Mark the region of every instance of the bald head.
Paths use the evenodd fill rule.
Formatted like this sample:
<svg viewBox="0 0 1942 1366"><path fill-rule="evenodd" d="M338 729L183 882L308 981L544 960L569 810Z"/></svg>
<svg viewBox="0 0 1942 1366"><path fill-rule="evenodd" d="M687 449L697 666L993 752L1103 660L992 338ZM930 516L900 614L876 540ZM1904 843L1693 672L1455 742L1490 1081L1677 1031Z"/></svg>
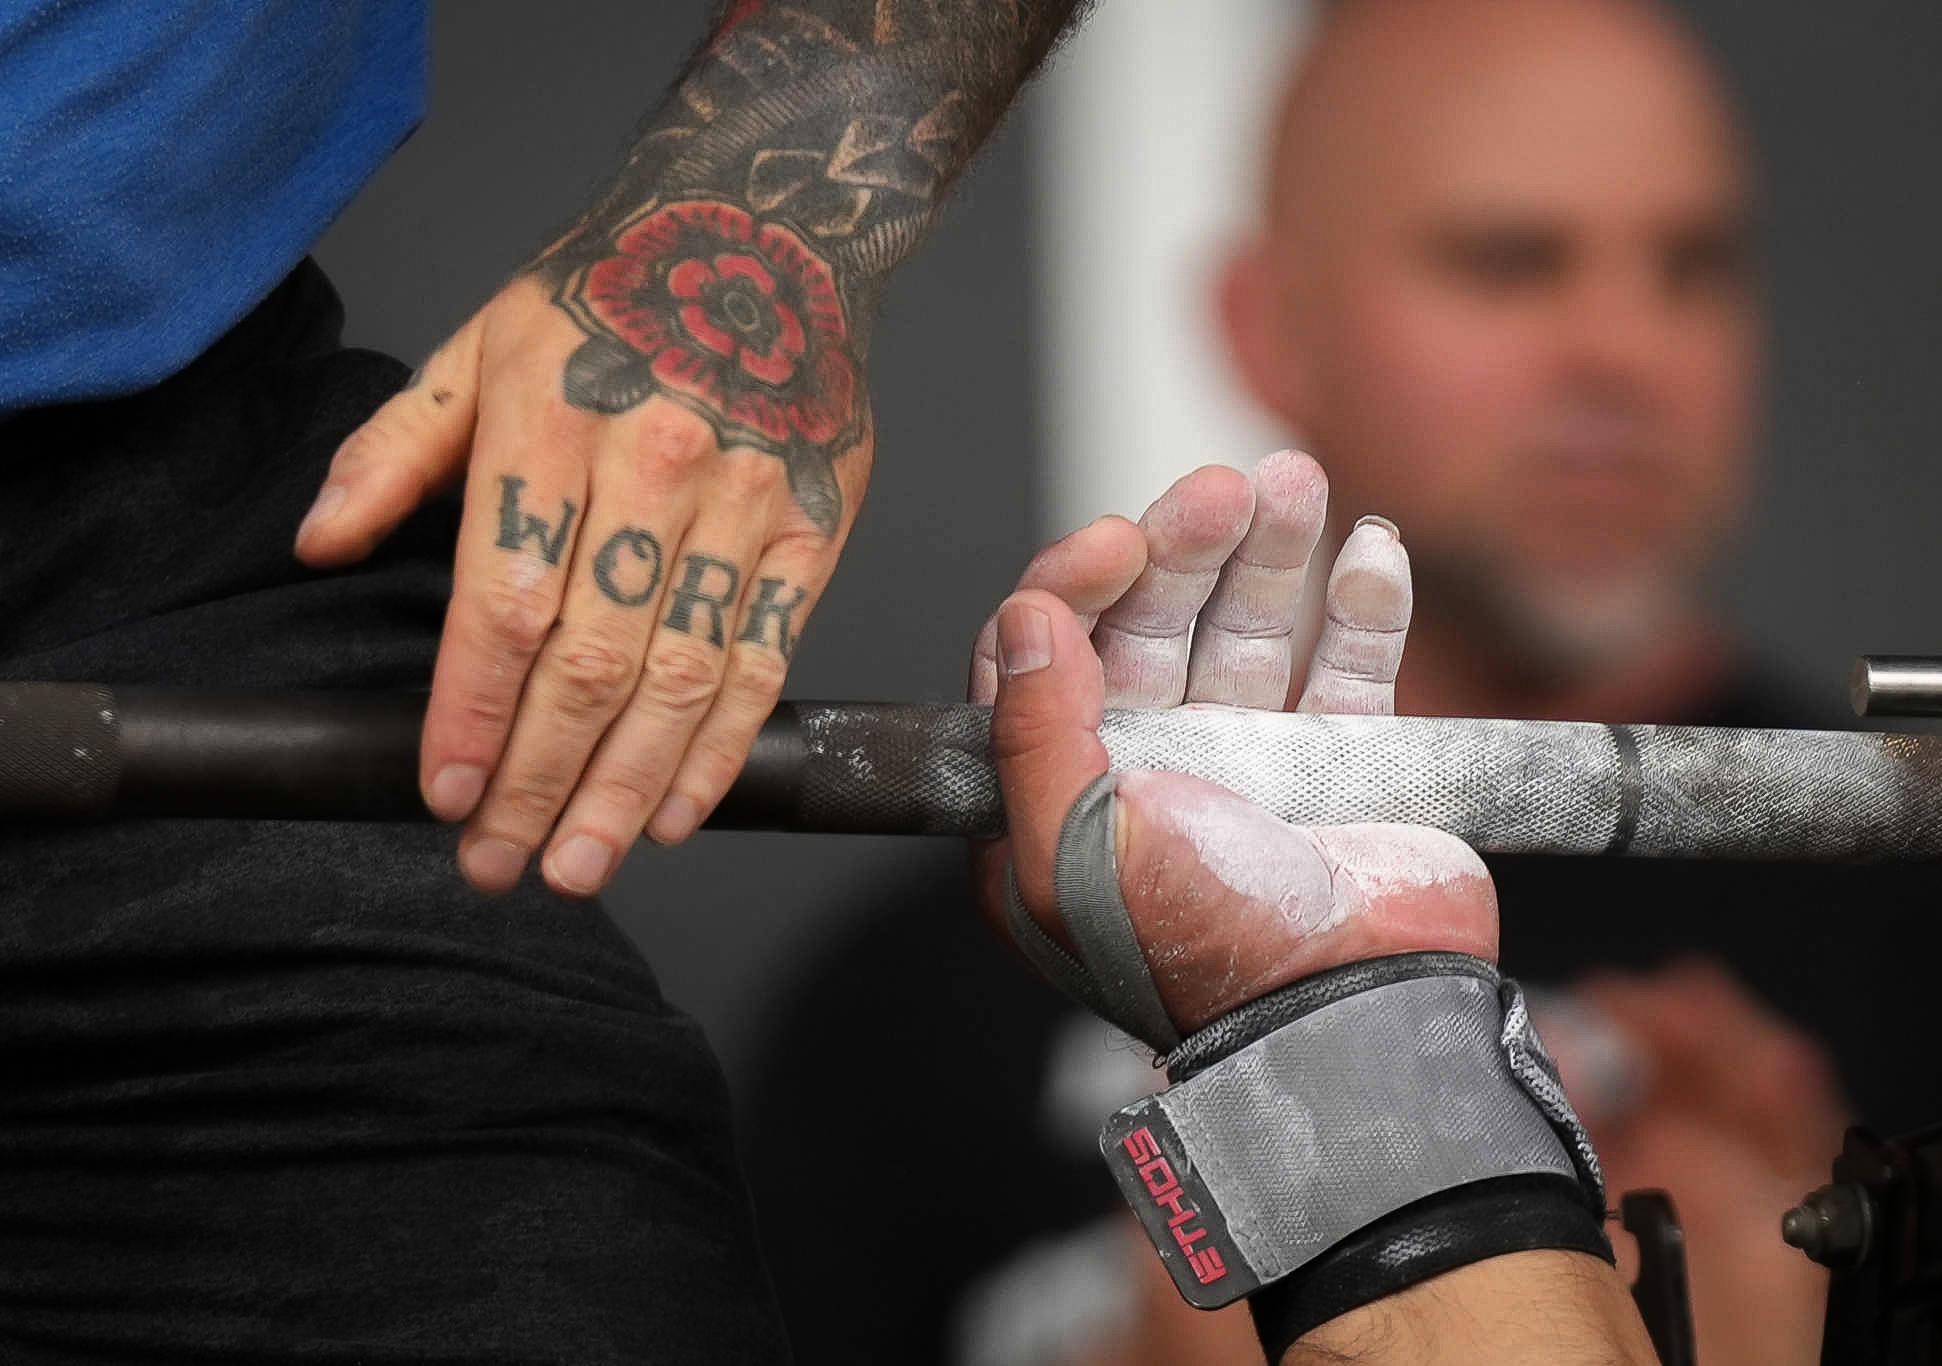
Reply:
<svg viewBox="0 0 1942 1366"><path fill-rule="evenodd" d="M1255 392L1293 425L1327 463L1345 515L1381 510L1401 523L1419 570L1419 618L1459 617L1507 657L1559 672L1610 667L1693 602L1702 569L1735 520L1750 434L1758 333L1745 264L1749 186L1742 146L1716 75L1684 29L1645 0L1341 0L1328 7L1289 84L1271 154L1263 235L1230 270L1224 302L1236 353Z"/></svg>
<svg viewBox="0 0 1942 1366"><path fill-rule="evenodd" d="M1622 178L1604 188L1621 195L1642 181L1636 159L1657 162L1676 149L1697 193L1742 191L1743 170L1729 105L1708 62L1670 15L1642 0L1339 0L1326 6L1282 99L1270 161L1269 219L1287 232L1335 231L1358 210L1381 211L1384 181L1446 186L1451 192L1522 192L1529 188L1514 168Z"/></svg>

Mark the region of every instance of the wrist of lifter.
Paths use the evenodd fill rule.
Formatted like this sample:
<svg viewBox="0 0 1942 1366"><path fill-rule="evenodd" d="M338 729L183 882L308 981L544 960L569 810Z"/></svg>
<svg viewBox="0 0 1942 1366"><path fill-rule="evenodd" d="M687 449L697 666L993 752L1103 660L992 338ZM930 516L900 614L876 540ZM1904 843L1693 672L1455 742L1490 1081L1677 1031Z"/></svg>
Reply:
<svg viewBox="0 0 1942 1366"><path fill-rule="evenodd" d="M1656 1363L1656 1356L1619 1273L1605 1261L1573 1251L1538 1250L1511 1253L1466 1265L1382 1300L1350 1311L1314 1329L1275 1358L1281 1366L1338 1366L1349 1360L1364 1366L1402 1366L1403 1362L1451 1366L1576 1366Z"/></svg>
<svg viewBox="0 0 1942 1366"><path fill-rule="evenodd" d="M1207 1309L1248 1296L1270 1358L1322 1324L1462 1267L1543 1248L1610 1261L1598 1162L1530 1025L1520 991L1478 956L1430 951L1396 953L1311 973L1206 1019L1213 992L1187 993L1178 958L1155 974L1121 888L1141 885L1138 848L1110 775L1090 785L1068 813L1054 858L1053 921L1032 917L1013 881L1011 925L1022 946L1067 990L1167 1054L1172 1089L1121 1111L1102 1132L1102 1152L1182 1294ZM1203 837L1193 842L1201 858L1219 857ZM1182 1037L1182 1014L1196 1017L1200 1027Z"/></svg>
<svg viewBox="0 0 1942 1366"><path fill-rule="evenodd" d="M1610 1261L1598 1162L1530 1028L1520 991L1485 962L1466 955L1429 952L1393 955L1320 972L1241 1007L1182 1040L1167 1056L1173 1089L1134 1104L1108 1122L1101 1144L1109 1165L1186 1299L1208 1309L1247 1296L1270 1357L1322 1324L1465 1266L1510 1254L1551 1248Z"/></svg>

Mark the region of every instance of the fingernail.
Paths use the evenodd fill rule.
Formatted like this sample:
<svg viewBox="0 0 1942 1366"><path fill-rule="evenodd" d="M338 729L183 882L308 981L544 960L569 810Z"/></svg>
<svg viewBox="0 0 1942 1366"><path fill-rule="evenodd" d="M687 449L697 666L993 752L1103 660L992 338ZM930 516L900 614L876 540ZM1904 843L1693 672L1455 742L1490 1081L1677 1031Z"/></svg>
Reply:
<svg viewBox="0 0 1942 1366"><path fill-rule="evenodd" d="M302 540L333 518L342 508L348 499L348 491L340 484L327 484L320 492L312 507L306 515L298 530L298 539Z"/></svg>
<svg viewBox="0 0 1942 1366"><path fill-rule="evenodd" d="M449 764L438 771L431 782L427 796L427 805L438 819L450 822L465 819L478 803L486 784L487 772L483 767L465 764Z"/></svg>
<svg viewBox="0 0 1942 1366"><path fill-rule="evenodd" d="M591 893L604 884L616 860L615 850L604 841L589 835L579 834L569 839L551 855L550 870L555 881L567 890L579 893Z"/></svg>
<svg viewBox="0 0 1942 1366"><path fill-rule="evenodd" d="M1355 523L1355 529L1359 529L1365 526L1371 526L1379 528L1384 531L1392 538L1400 542L1401 538L1399 529L1394 523L1383 517L1375 515L1369 515L1361 518Z"/></svg>
<svg viewBox="0 0 1942 1366"><path fill-rule="evenodd" d="M997 640L1000 669L1005 677L1010 678L1043 669L1053 663L1053 640L1051 624L1044 612L1026 603L1009 603L999 610Z"/></svg>
<svg viewBox="0 0 1942 1366"><path fill-rule="evenodd" d="M482 890L495 893L506 890L519 881L528 857L527 851L507 841L486 837L461 850L460 861L468 879Z"/></svg>
<svg viewBox="0 0 1942 1366"><path fill-rule="evenodd" d="M685 795L675 794L665 799L648 825L647 832L656 842L665 845L677 844L689 837L700 824L700 811L696 804Z"/></svg>

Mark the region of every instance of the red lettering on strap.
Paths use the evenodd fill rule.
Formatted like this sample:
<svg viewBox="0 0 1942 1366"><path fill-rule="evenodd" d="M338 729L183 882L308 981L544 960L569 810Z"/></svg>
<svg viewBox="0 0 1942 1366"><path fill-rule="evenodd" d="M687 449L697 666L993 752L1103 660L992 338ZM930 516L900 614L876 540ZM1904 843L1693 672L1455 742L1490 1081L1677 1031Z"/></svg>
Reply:
<svg viewBox="0 0 1942 1366"><path fill-rule="evenodd" d="M1171 1163L1162 1155L1159 1143L1149 1129L1143 1127L1123 1140L1122 1147L1131 1159L1155 1205L1171 1214L1166 1223L1195 1276L1202 1285L1211 1284L1228 1274L1224 1259L1214 1246L1195 1252L1194 1245L1209 1237L1210 1232L1182 1186Z"/></svg>

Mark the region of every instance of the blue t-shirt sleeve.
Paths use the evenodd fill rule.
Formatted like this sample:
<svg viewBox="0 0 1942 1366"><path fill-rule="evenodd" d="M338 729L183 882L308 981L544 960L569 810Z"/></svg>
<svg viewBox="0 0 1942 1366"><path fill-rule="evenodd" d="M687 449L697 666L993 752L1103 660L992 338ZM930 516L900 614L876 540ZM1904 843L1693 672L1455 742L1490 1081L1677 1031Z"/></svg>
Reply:
<svg viewBox="0 0 1942 1366"><path fill-rule="evenodd" d="M133 392L180 369L259 301L290 269L423 115L428 27L423 0L207 0L159 5L143 0L0 0L0 124L11 131L0 147L0 410Z"/></svg>

